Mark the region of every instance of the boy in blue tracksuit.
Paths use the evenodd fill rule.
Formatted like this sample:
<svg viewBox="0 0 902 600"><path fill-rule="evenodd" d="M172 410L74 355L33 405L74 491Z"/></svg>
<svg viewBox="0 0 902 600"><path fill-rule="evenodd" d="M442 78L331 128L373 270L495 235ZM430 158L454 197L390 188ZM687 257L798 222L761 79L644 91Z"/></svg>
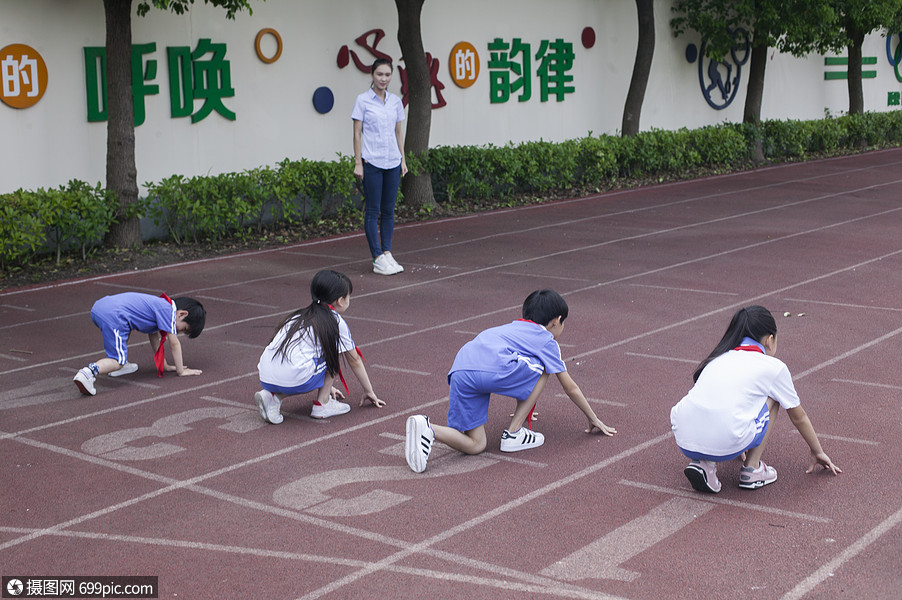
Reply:
<svg viewBox="0 0 902 600"><path fill-rule="evenodd" d="M154 359L160 378L164 371L175 371L179 376L200 374L201 370L185 368L178 334L185 333L190 338L198 337L204 328L206 312L202 304L191 298L183 297L172 299L165 295L157 296L133 292L127 292L104 297L94 303L91 312L91 320L101 330L106 357L91 363L77 372L73 380L80 393L87 395L96 395L94 384L98 375L117 372L134 371L137 367L127 361L129 333L133 330L147 334L154 353ZM164 341L168 341L174 364L170 365L165 358Z"/></svg>
<svg viewBox="0 0 902 600"><path fill-rule="evenodd" d="M586 416L590 424L587 433L597 429L607 436L617 432L599 420L578 386L568 374L556 339L562 332L569 310L565 301L556 291L546 289L534 291L523 303L522 318L505 325L485 330L460 349L449 373L449 405L447 426L431 425L427 416L415 415L408 418L406 433L406 456L409 466L416 472L423 472L435 439L466 454L478 454L485 450L487 444L485 426L488 419L488 406L491 393L513 397L518 401L509 426L502 434L500 450L504 452L514 452L540 446L544 443L544 435L522 427L547 382L549 374L555 374L567 395Z"/></svg>

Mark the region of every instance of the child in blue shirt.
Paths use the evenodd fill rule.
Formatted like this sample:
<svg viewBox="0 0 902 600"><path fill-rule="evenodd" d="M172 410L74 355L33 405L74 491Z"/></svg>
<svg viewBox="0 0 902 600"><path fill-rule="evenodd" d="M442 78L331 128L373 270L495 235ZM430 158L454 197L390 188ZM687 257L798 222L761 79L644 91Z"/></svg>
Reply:
<svg viewBox="0 0 902 600"><path fill-rule="evenodd" d="M433 443L437 440L465 454L480 454L487 446L485 424L488 419L488 405L491 393L513 397L518 401L509 426L502 434L500 450L504 452L513 452L541 446L544 442L544 435L523 427L551 373L555 374L569 398L582 411L589 421L588 434L597 429L609 437L617 432L598 419L580 389L567 372L556 340L562 332L569 309L563 298L555 290L536 290L525 299L522 310L522 318L506 325L487 329L460 349L449 373L449 405L447 426L433 425L425 415L413 415L406 422L406 458L411 469L416 472L424 471Z"/></svg>
<svg viewBox="0 0 902 600"><path fill-rule="evenodd" d="M191 298L183 297L172 299L165 295L157 296L133 292L127 292L104 297L94 303L91 312L91 320L101 330L106 357L91 363L77 372L73 380L80 392L85 395L96 395L95 383L97 375L125 371L132 372L138 368L127 360L129 335L132 330L147 334L154 354L154 359L160 378L164 371L175 371L179 376L200 374L201 370L189 369L184 365L178 333L185 333L191 338L196 338L204 329L206 312L202 304ZM165 358L163 341L167 341L175 364L169 365Z"/></svg>

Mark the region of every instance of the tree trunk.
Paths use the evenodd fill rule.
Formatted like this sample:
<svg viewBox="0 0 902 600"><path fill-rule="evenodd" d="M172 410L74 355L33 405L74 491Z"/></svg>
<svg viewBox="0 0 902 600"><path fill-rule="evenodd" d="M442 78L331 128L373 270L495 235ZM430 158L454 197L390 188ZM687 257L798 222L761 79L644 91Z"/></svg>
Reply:
<svg viewBox="0 0 902 600"><path fill-rule="evenodd" d="M849 104L849 114L863 114L864 110L864 105L862 79L862 48L864 37L864 33L854 26L848 26L847 31L850 42L848 48L848 78Z"/></svg>
<svg viewBox="0 0 902 600"><path fill-rule="evenodd" d="M420 19L424 0L396 0L398 15L398 41L406 67L408 92L408 116L404 147L405 153L423 157L428 154L431 123L432 99L431 79L422 40ZM402 191L405 203L419 209L434 206L434 199L430 173L422 173L415 175L409 173L402 180Z"/></svg>
<svg viewBox="0 0 902 600"><path fill-rule="evenodd" d="M119 207L116 214L117 223L113 225L106 238L108 244L118 247L140 246L142 242L138 217L127 218L128 208L136 203L138 198L137 174L135 158L135 136L132 88L131 57L132 38L131 33L132 0L103 0L106 19L106 45L107 63L106 72L107 94L107 135L106 182L107 188L115 192L119 200Z"/></svg>
<svg viewBox="0 0 902 600"><path fill-rule="evenodd" d="M757 44L752 49L744 110L743 122L757 127L760 123L761 109L765 79L765 75L768 56L768 48L766 44ZM756 136L752 154L753 162L764 162L763 148L761 140Z"/></svg>
<svg viewBox="0 0 902 600"><path fill-rule="evenodd" d="M622 136L633 136L639 132L641 111L647 86L654 52L655 42L654 0L636 0L638 19L638 43L629 91L625 103L621 129Z"/></svg>

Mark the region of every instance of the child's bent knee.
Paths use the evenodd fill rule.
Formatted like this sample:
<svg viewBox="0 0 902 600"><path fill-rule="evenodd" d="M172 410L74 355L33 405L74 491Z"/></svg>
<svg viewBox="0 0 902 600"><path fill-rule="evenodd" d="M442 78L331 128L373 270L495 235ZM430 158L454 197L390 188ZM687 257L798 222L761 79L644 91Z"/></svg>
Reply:
<svg viewBox="0 0 902 600"><path fill-rule="evenodd" d="M464 453L470 455L476 455L480 454L485 451L487 445L484 439L480 442L475 442L467 448L463 450Z"/></svg>

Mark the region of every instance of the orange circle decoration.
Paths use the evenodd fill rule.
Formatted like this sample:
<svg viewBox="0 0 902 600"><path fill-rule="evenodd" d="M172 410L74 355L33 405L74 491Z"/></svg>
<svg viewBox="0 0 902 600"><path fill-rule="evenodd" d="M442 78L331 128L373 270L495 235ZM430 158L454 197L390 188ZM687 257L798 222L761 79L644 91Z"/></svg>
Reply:
<svg viewBox="0 0 902 600"><path fill-rule="evenodd" d="M451 50L448 61L449 68L452 81L459 87L463 88L467 88L473 85L478 78L480 65L478 54L475 47L468 42L463 41L456 44Z"/></svg>
<svg viewBox="0 0 902 600"><path fill-rule="evenodd" d="M0 101L14 108L24 109L35 105L45 93L48 83L48 73L46 64L40 54L32 48L23 44L11 44L0 50Z"/></svg>
<svg viewBox="0 0 902 600"><path fill-rule="evenodd" d="M277 61L280 57L283 49L281 36L275 29L269 28L264 28L259 31L255 39L255 48L258 58L263 62L267 64L271 64ZM261 48L261 39L267 34L271 35L276 39L277 48L275 54L269 58L265 56Z"/></svg>

